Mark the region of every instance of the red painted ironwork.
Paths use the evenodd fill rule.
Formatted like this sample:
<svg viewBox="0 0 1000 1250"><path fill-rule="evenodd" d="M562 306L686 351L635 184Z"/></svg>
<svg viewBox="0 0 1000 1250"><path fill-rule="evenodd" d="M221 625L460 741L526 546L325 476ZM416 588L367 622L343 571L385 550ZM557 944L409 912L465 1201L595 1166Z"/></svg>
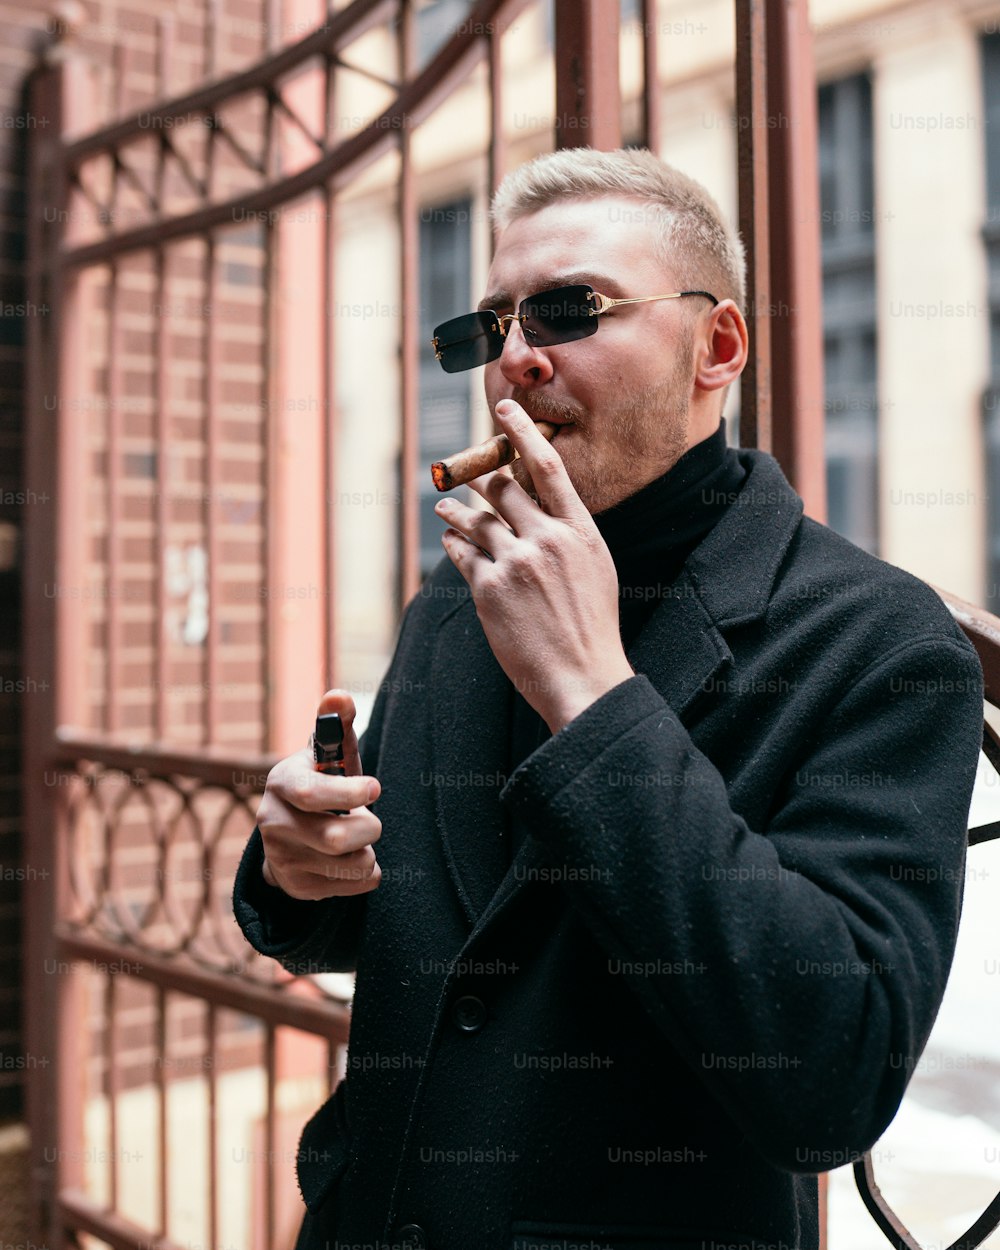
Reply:
<svg viewBox="0 0 1000 1250"><path fill-rule="evenodd" d="M58 501L57 522L33 528L28 542L29 668L56 678L29 711L29 773L27 813L39 883L28 891L27 981L38 1010L28 1028L28 1044L51 1062L28 1092L35 1154L33 1196L38 1241L59 1249L86 1232L115 1247L170 1246L176 1193L170 1161L178 1152L169 1121L175 1024L201 1002L208 1152L205 1240L220 1238L220 1065L235 1042L223 1012L259 1022L264 1156L273 1158L280 1127L278 1084L288 1074L290 1032L326 1040L328 1085L340 1070L349 1017L344 1003L256 958L241 940L227 908L232 871L273 755L299 745L303 718L294 701L296 665L307 648L321 653L324 673L337 669L332 595L322 596L315 649L272 599L264 606L263 667L273 680L261 751L223 747L225 676L232 671L218 610L190 621L197 668L180 670L168 586L177 573L178 532L200 547L204 600L223 604L228 533L220 505L225 479L222 405L227 344L215 331L215 313L234 293L226 269L245 264L228 233L237 221L260 222L249 263L256 275L250 320L263 410L260 497L268 508L261 565L278 582L289 553L333 586L335 509L332 354L335 213L342 188L381 156L398 151L403 320L403 496L399 601L416 589L417 187L411 140L415 128L483 61L498 74L503 25L527 0L484 0L424 70L414 71L412 16L408 0L355 0L294 47L273 51L254 68L88 132L83 65L62 47L34 82L34 106L56 122L33 151L31 295L54 308L30 344L33 430L28 479ZM294 347L277 307L293 274L310 276L308 254L282 230L280 211L309 193L329 209L314 236L330 262L317 286L317 388L324 417L315 450L328 524L306 539L288 528L297 482L281 466L284 444L277 404ZM141 988L160 1066L150 1074L153 1228L127 1215L130 1188L122 1166L132 1041L124 1024ZM356 41L380 27L396 26L399 54L395 100L361 132L342 139L335 113L335 86ZM137 489L123 465L136 456L150 460L148 671L154 693L145 729L133 730L137 617L130 588L136 541L127 534ZM98 1200L83 1167L85 1083L79 1077L97 1059L102 1075L108 1160ZM267 1168L261 1178L261 1245L276 1250L286 1236L291 1169ZM149 340L149 427L155 454L134 452L133 378L125 361L143 332ZM200 296L206 316L187 390L178 369L191 333L161 311L180 303L182 289ZM179 671L201 677L190 730L170 706ZM182 530L173 511L179 462L202 488ZM161 88L170 78L172 33L166 20L160 24L156 64ZM495 112L491 167L503 168L499 81L488 84ZM91 1049L84 996L97 992L104 1026ZM312 116L296 89L318 72L323 105ZM91 612L77 611L97 551L100 581ZM139 288L159 312L148 333L134 319ZM218 23L209 12L205 35L206 66L218 63ZM68 403L93 396L98 415L77 420ZM255 102L256 120L231 121L233 104ZM185 142L184 125L200 125L203 144ZM47 596L40 570L55 570L56 592ZM96 333L105 343L101 363L90 355ZM111 98L125 102L121 74ZM85 629L92 615L99 649ZM42 962L66 972L46 977Z"/></svg>
<svg viewBox="0 0 1000 1250"><path fill-rule="evenodd" d="M621 103L619 85L619 6L598 0L555 0L556 62L555 147L589 146L604 150L616 149L621 143Z"/></svg>
<svg viewBox="0 0 1000 1250"><path fill-rule="evenodd" d="M752 356L741 380L740 443L774 453L805 502L807 513L819 520L825 520L825 459L823 453L823 367L822 363L820 230L815 85L807 0L779 4L761 0L736 0L736 102L740 228L748 251L747 320L751 336Z"/></svg>
<svg viewBox="0 0 1000 1250"><path fill-rule="evenodd" d="M762 309L771 324L771 395L773 452L803 498L807 514L821 521L826 520L826 478L824 441L821 244L817 134L817 95L807 0L767 5L767 127L762 136L768 147L768 226L772 241L769 259L771 278L770 307Z"/></svg>
<svg viewBox="0 0 1000 1250"><path fill-rule="evenodd" d="M935 588L956 621L976 649L983 669L985 700L992 707L1000 707L1000 618L939 588ZM922 1250L921 1244L888 1203L876 1181L872 1153L868 1152L853 1165L855 1182L860 1195L875 1223L894 1250ZM1000 1191L982 1213L946 1250L976 1250L1000 1224ZM1000 774L1000 736L987 718L984 722L983 751L993 768ZM1000 839L1000 820L968 830L970 846Z"/></svg>
<svg viewBox="0 0 1000 1250"><path fill-rule="evenodd" d="M417 481L419 440L418 423L418 336L420 332L418 254L418 206L410 125L401 128L399 143L400 169L398 204L398 224L400 241L401 373L402 437L400 455L400 480L403 485L402 493L400 545L402 573L401 603L407 603L419 587L419 497L414 487ZM398 24L398 44L397 55L399 79L403 82L410 80L415 62L415 40L414 15L411 0L401 0ZM489 55L489 44L483 44L483 55Z"/></svg>
<svg viewBox="0 0 1000 1250"><path fill-rule="evenodd" d="M769 107L765 0L747 0L736 4L736 113L738 144L739 225L747 250L746 314L751 346L750 358L742 376L739 432L741 445L772 451L771 378L772 374L771 321L766 311L772 301L770 259L771 255L767 134L766 123Z"/></svg>
<svg viewBox="0 0 1000 1250"><path fill-rule="evenodd" d="M319 653L324 675L336 674L335 570L334 246L339 195L384 155L397 155L401 323L399 602L417 586L417 215L420 188L413 139L418 127L484 62L489 120L486 166L492 190L507 165L501 72L504 31L529 0L481 0L428 65L415 69L411 0L353 0L295 46L273 50L253 68L98 127L80 60L58 48L33 83L33 110L53 121L32 144L28 298L53 310L30 325L28 487L58 501L28 528L25 589L27 669L54 677L25 708L25 814L35 875L26 881L27 1050L51 1060L28 1085L37 1241L61 1250L86 1232L121 1250L171 1247L174 1187L169 1174L172 1019L183 1008L199 1004L206 1089L206 1238L216 1246L222 1233L219 1169L222 1068L233 1043L226 1012L256 1023L264 1081L263 1140L274 1158L286 1032L325 1040L327 1081L335 1082L347 1037L349 1009L306 977L291 978L249 952L226 910L233 861L252 823L256 797L275 754L299 746L310 691L295 693L303 651ZM220 623L229 537L222 511L224 344L208 324L195 353L200 455L186 469L203 490L189 533L202 537L207 615L197 657L204 691L193 728L175 716L168 697L178 664L169 618L171 452L177 449L176 423L191 398L173 376L185 336L161 315L152 333L149 424L154 439L149 664L156 693L147 727L132 731L124 653L137 626L126 593L130 549L122 533L131 481L121 468L131 436L122 351L136 272L161 308L182 280L193 284L213 312L230 291L224 272L243 265L254 277L247 318L264 413L258 433L265 455L245 498L261 505L261 563L273 582L291 558L325 584L318 626L295 624L272 598L247 626L262 635L260 665L269 687L257 748L223 743L223 681L232 667ZM806 0L736 0L740 221L750 254L750 319L756 351L742 391L741 442L775 450L813 515L822 516L822 392L814 104ZM315 309L321 430L296 461L318 466L320 534L291 532L291 498L301 482L282 460L287 451L277 407L291 346L278 307L290 271L308 276L310 252L283 237L278 211L306 199L323 207ZM556 142L614 148L621 140L617 5L604 0L556 0ZM151 995L155 1049L162 1062L155 1074L158 1230L141 1226L119 1209L119 1111L124 1092L122 1010L138 985ZM111 1160L103 1199L89 1193L82 1163L87 1026L83 972L117 967L95 979L105 1004L102 1049ZM351 72L392 89L393 99L355 133L341 138L335 116L336 84ZM981 651L992 699L1000 698L1000 622L952 602L952 610ZM643 131L655 146L659 113L655 4L645 0ZM352 46L381 27L397 44L393 79L350 60ZM79 597L57 592L83 586L101 541L106 594L87 635ZM284 1169L271 1168L261 1206L267 1250L280 1249ZM206 78L219 66L219 4L208 0L203 39ZM231 259L236 221L260 222L251 264ZM99 393L108 418L89 427L64 401ZM166 18L159 26L157 67L161 88L169 82L173 32ZM315 79L321 104L313 116L295 86ZM89 354L98 333L108 342L101 379ZM200 150L180 137L184 125L198 123L204 135ZM230 117L236 103L257 105L256 121ZM96 498L104 501L99 534L87 527ZM797 118L785 135L767 121L780 114ZM67 976L42 975L49 960Z"/></svg>
<svg viewBox="0 0 1000 1250"><path fill-rule="evenodd" d="M652 151L660 151L660 103L658 83L662 68L659 47L659 30L658 7L656 0L642 0L641 9L643 59L643 75L642 124L644 145Z"/></svg>

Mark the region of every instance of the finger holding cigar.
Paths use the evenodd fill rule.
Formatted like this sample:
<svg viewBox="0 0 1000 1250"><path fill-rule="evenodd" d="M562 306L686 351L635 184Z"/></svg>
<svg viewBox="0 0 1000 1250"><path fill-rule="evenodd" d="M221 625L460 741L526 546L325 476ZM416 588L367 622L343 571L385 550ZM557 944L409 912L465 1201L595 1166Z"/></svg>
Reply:
<svg viewBox="0 0 1000 1250"><path fill-rule="evenodd" d="M526 484L518 472L517 453L506 434L499 434L478 445L462 450L444 460L435 462L431 467L432 478L435 486L440 493L465 484L482 475L496 470L505 465L514 463L513 473L522 486ZM560 426L549 422L535 422L538 431L550 442Z"/></svg>
<svg viewBox="0 0 1000 1250"><path fill-rule="evenodd" d="M575 489L559 449L537 432L537 425L516 401L501 399L493 409L498 428L508 435L531 482L543 483L543 498L515 486L504 472L488 472L472 480L470 487L490 508L467 504L452 494L437 499L433 510L447 525L440 539L448 559L469 587L479 624L496 660L513 685L555 733L605 692L634 674L623 650L619 629L618 577L613 558L593 519ZM545 630L525 629L525 622L545 620L552 626Z"/></svg>

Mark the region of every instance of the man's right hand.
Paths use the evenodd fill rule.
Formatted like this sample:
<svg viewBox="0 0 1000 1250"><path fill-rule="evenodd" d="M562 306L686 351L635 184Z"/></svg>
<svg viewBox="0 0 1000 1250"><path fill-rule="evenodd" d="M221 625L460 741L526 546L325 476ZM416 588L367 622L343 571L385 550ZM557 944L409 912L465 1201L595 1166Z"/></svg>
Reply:
<svg viewBox="0 0 1000 1250"><path fill-rule="evenodd" d="M354 723L356 711L353 698L343 690L331 690L322 697L316 715L338 713L343 721L344 776L328 775L316 770L308 747L280 761L270 772L256 818L265 849L263 875L267 883L298 899L311 900L358 894L377 888L382 875L372 845L381 835L381 821L364 806L378 798L382 788L374 777L363 775ZM349 809L346 815L330 815L336 809Z"/></svg>

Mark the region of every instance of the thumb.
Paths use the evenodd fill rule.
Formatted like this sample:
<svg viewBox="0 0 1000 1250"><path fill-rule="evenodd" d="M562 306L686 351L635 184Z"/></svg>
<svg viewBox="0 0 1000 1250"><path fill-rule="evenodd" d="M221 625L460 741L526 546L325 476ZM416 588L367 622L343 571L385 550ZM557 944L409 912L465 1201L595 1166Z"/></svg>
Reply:
<svg viewBox="0 0 1000 1250"><path fill-rule="evenodd" d="M353 698L347 691L340 689L328 690L321 698L317 708L317 716L336 713L340 716L343 727L343 750L346 777L362 775L363 771L354 724L356 709Z"/></svg>

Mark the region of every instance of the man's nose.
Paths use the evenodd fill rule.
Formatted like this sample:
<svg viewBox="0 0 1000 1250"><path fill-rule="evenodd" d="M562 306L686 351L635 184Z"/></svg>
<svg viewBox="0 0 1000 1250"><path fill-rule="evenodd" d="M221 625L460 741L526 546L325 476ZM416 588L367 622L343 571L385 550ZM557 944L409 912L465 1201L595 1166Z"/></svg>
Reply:
<svg viewBox="0 0 1000 1250"><path fill-rule="evenodd" d="M502 351L499 360L501 371L507 380L517 385L536 385L552 376L552 365L545 351L531 344L525 337L522 326L516 317L505 318L505 334Z"/></svg>

